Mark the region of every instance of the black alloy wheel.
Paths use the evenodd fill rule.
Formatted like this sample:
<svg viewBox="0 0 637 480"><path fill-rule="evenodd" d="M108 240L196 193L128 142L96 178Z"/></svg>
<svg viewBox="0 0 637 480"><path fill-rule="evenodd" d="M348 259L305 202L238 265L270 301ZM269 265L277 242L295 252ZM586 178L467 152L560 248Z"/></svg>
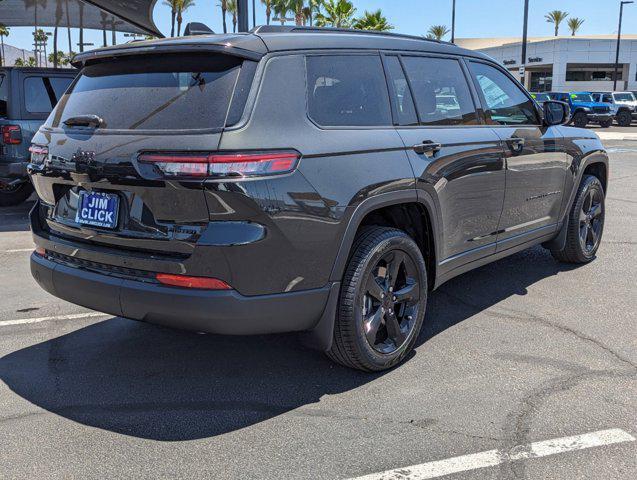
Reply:
<svg viewBox="0 0 637 480"><path fill-rule="evenodd" d="M364 228L357 234L342 282L331 349L326 353L331 359L345 366L365 371L379 371L388 369L400 363L412 350L422 327L427 299L428 285L426 265L422 253L414 240L404 231L387 227L372 226Z"/></svg>
<svg viewBox="0 0 637 480"><path fill-rule="evenodd" d="M366 289L361 298L363 327L367 341L372 348L381 354L390 354L395 352L403 345L413 329L418 312L420 295L420 286L418 280L418 273L414 262L405 251L394 250L385 254L368 274Z"/></svg>
<svg viewBox="0 0 637 480"><path fill-rule="evenodd" d="M600 246L604 226L605 212L605 193L601 181L593 175L585 175L582 180L567 219L566 230L566 237L564 245L560 250L551 247L551 253L559 261L569 263L587 263L593 260Z"/></svg>
<svg viewBox="0 0 637 480"><path fill-rule="evenodd" d="M581 207L579 218L580 226L580 233L579 237L582 250L589 255L598 248L601 238L601 234L603 226L603 193L596 189L590 189L587 192Z"/></svg>

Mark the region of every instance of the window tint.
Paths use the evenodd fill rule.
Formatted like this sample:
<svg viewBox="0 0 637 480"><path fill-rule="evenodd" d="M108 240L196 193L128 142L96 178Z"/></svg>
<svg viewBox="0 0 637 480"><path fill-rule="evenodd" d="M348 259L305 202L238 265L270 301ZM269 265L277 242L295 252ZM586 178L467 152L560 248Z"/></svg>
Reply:
<svg viewBox="0 0 637 480"><path fill-rule="evenodd" d="M324 126L387 126L392 125L387 85L379 56L355 55L336 55L332 56L307 56L308 100L309 115L318 124Z"/></svg>
<svg viewBox="0 0 637 480"><path fill-rule="evenodd" d="M533 103L511 79L498 69L482 63L470 62L471 68L476 78L485 103L487 122L492 124L507 125L521 125L525 124L538 125L537 114Z"/></svg>
<svg viewBox="0 0 637 480"><path fill-rule="evenodd" d="M390 87L392 97L396 106L398 120L400 125L416 125L418 121L411 92L398 57L394 56L389 56L385 58L390 78Z"/></svg>
<svg viewBox="0 0 637 480"><path fill-rule="evenodd" d="M403 57L404 66L414 95L421 123L427 125L472 125L478 123L477 116L471 94L461 67L458 61L453 59L422 57Z"/></svg>
<svg viewBox="0 0 637 480"><path fill-rule="evenodd" d="M26 110L31 113L50 113L72 81L72 78L56 77L27 77L24 81L24 93Z"/></svg>
<svg viewBox="0 0 637 480"><path fill-rule="evenodd" d="M105 121L100 129L147 130L220 129L224 125L234 86L240 69L241 60L225 55L213 55L180 57L165 55L159 61L151 56L145 59L120 59L116 62L106 62L85 67L71 91L63 96L52 120L52 126L57 127L68 118L81 115L97 115Z"/></svg>
<svg viewBox="0 0 637 480"><path fill-rule="evenodd" d="M4 75L0 75L0 117L6 117L8 113L8 88L6 79Z"/></svg>

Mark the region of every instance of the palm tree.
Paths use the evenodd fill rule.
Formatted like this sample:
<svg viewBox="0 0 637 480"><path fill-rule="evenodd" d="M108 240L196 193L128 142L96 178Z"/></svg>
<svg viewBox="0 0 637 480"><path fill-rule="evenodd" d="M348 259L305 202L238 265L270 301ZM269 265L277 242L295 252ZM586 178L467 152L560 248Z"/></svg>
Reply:
<svg viewBox="0 0 637 480"><path fill-rule="evenodd" d="M8 37L10 34L10 29L6 26L4 24L0 24L0 41L1 45L0 66L4 65L5 54L4 41L4 37Z"/></svg>
<svg viewBox="0 0 637 480"><path fill-rule="evenodd" d="M49 54L48 56L48 60L51 64L52 63L64 66L68 65L70 62L70 58L62 51L58 51L56 56L55 52Z"/></svg>
<svg viewBox="0 0 637 480"><path fill-rule="evenodd" d="M322 4L326 14L320 13L316 15L316 25L322 27L350 28L353 22L356 9L350 1L346 0L327 0Z"/></svg>
<svg viewBox="0 0 637 480"><path fill-rule="evenodd" d="M177 11L177 36L181 36L181 27L183 20L183 15L182 17L183 12L190 8L190 7L194 6L195 2L194 0L178 0Z"/></svg>
<svg viewBox="0 0 637 480"><path fill-rule="evenodd" d="M220 0L220 1L219 5L222 11L223 32L227 34L227 27L226 16L228 9L228 0Z"/></svg>
<svg viewBox="0 0 637 480"><path fill-rule="evenodd" d="M37 49L39 45L43 45L44 53L45 63L48 67L47 50L48 36L46 32L42 29L38 29L33 33L34 39L34 43ZM41 60L40 55L38 52L36 60L38 64Z"/></svg>
<svg viewBox="0 0 637 480"><path fill-rule="evenodd" d="M265 12L266 14L266 21L267 25L270 25L271 16L272 12L272 0L261 0L261 3L265 6L266 10Z"/></svg>
<svg viewBox="0 0 637 480"><path fill-rule="evenodd" d="M558 36L560 23L568 16L568 12L558 10L554 10L545 15L547 23L554 23L554 28L555 36Z"/></svg>
<svg viewBox="0 0 637 480"><path fill-rule="evenodd" d="M294 13L295 19L296 26L300 26L304 25L306 16L305 5L305 0L288 0L288 9Z"/></svg>
<svg viewBox="0 0 637 480"><path fill-rule="evenodd" d="M577 31L578 31L584 22L586 20L574 17L569 19L567 23L568 27L571 31L572 36L575 36Z"/></svg>
<svg viewBox="0 0 637 480"><path fill-rule="evenodd" d="M374 12L365 11L364 15L360 18L355 21L353 25L354 29L366 30L381 31L388 31L394 28L391 24L389 24L387 19L382 13L381 9L379 9Z"/></svg>
<svg viewBox="0 0 637 480"><path fill-rule="evenodd" d="M31 56L30 56L27 61L26 61L21 58L16 59L15 63L14 65L18 67L33 67L37 66L37 63L35 57Z"/></svg>
<svg viewBox="0 0 637 480"><path fill-rule="evenodd" d="M278 19L283 26L287 20L286 16L288 12L291 8L290 0L272 0L272 6L275 16L275 20Z"/></svg>
<svg viewBox="0 0 637 480"><path fill-rule="evenodd" d="M430 27L427 33L426 38L440 41L451 31L444 25L435 25Z"/></svg>
<svg viewBox="0 0 637 480"><path fill-rule="evenodd" d="M180 2L180 0L164 0L164 5L170 7L171 9L171 37L175 37L175 25L178 6Z"/></svg>
<svg viewBox="0 0 637 480"><path fill-rule="evenodd" d="M227 6L227 10L232 16L233 29L233 33L236 33L237 19L238 10L237 5L237 0L226 0Z"/></svg>

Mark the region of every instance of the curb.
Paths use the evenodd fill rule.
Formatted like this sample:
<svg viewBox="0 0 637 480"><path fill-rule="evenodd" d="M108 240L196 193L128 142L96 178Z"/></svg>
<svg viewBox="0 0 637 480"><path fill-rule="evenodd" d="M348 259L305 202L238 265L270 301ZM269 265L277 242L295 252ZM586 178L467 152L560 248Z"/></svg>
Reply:
<svg viewBox="0 0 637 480"><path fill-rule="evenodd" d="M606 132L595 132L601 140L607 140L630 141L637 141L637 133L628 133Z"/></svg>

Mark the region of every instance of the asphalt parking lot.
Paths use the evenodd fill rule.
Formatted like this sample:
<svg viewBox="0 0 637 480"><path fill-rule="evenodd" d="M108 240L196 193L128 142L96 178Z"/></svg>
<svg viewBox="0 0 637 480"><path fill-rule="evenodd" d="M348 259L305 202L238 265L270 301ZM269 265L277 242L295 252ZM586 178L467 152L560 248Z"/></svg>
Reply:
<svg viewBox="0 0 637 480"><path fill-rule="evenodd" d="M390 474L386 478L428 478L475 479L637 479L637 209L637 141L606 142L612 159L604 237L597 260L580 268L558 264L540 246L453 279L431 295L423 332L415 352L405 364L385 374L368 375L336 366L319 354L302 348L294 335L241 338L186 333L97 314L61 301L39 290L29 274L28 261L31 245L26 216L29 206L0 210L0 423L0 478L175 478L344 479L413 466Z"/></svg>

